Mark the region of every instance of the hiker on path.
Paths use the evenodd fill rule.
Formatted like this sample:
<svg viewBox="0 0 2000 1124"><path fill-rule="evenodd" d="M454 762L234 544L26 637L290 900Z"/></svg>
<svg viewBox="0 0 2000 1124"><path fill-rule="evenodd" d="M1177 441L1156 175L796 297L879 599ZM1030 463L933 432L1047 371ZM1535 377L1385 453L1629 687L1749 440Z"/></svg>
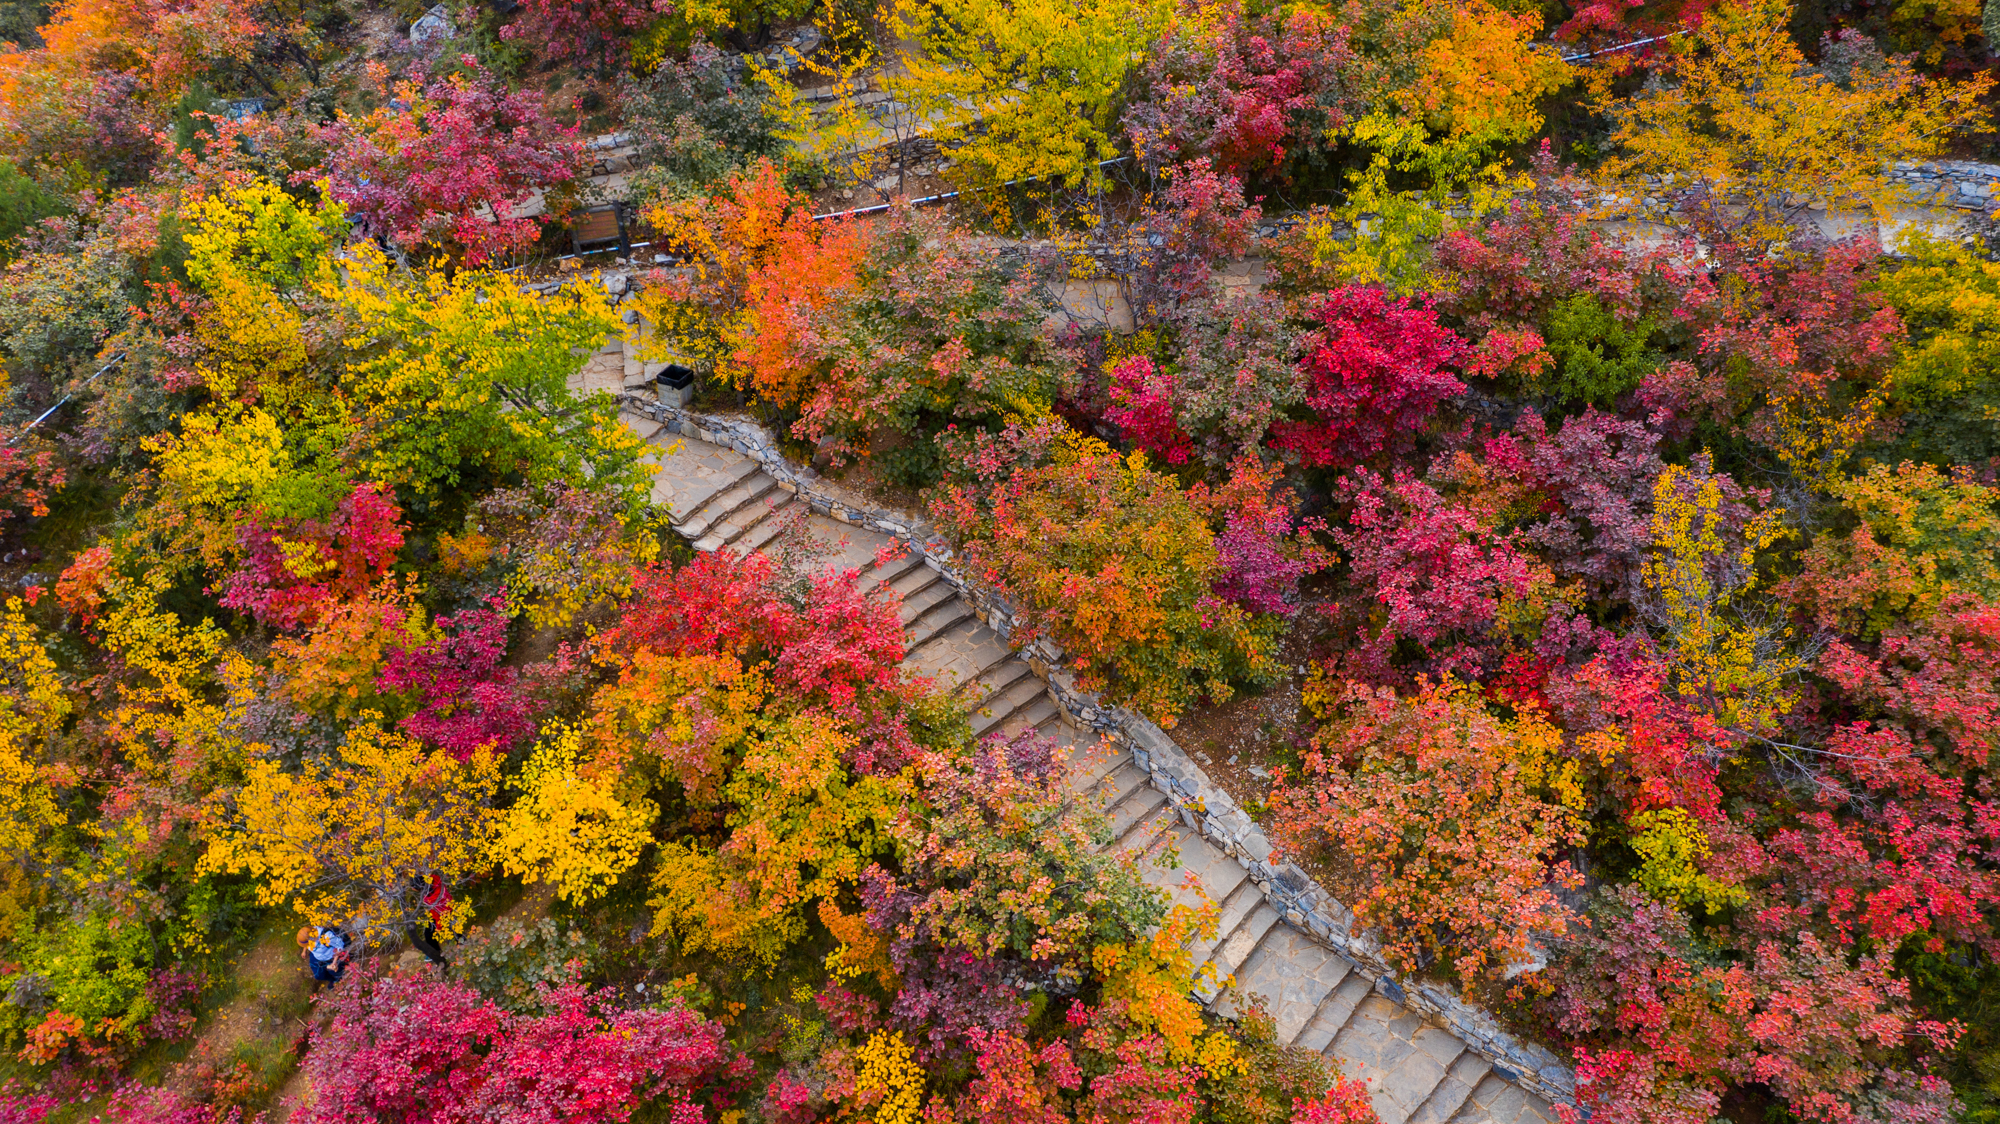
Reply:
<svg viewBox="0 0 2000 1124"><path fill-rule="evenodd" d="M328 927L299 929L298 940L304 952L304 956L316 990L322 984L336 983L341 979L350 956L348 939L339 930Z"/></svg>
<svg viewBox="0 0 2000 1124"><path fill-rule="evenodd" d="M420 903L428 915L425 922L410 922L409 933L413 946L428 959L443 969L448 969L448 962L436 937L437 928L450 904L450 895L440 872L432 871L429 885L420 896Z"/></svg>

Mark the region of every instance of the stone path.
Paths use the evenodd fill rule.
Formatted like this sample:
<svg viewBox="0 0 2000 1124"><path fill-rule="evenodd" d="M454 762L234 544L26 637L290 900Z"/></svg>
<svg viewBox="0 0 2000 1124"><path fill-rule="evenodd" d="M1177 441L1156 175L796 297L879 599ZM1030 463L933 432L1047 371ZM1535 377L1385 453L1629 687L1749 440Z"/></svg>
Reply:
<svg viewBox="0 0 2000 1124"><path fill-rule="evenodd" d="M1276 1020L1279 1041L1323 1052L1348 1076L1366 1082L1383 1124L1554 1124L1551 1105L1524 1090L1452 1034L1382 994L1349 962L1280 918L1239 863L1185 827L1128 753L1094 752L1095 737L1067 721L1043 682L932 568L913 555L876 569L872 559L890 537L806 512L807 523L818 535L841 546L833 564L859 566L864 589L886 585L898 595L907 638L906 667L961 692L977 733L1037 730L1074 749L1077 786L1098 796L1110 817L1116 848L1179 856L1178 866L1142 861L1143 876L1179 901L1196 905L1201 896L1184 884L1188 872L1223 913L1215 940L1196 942L1195 958L1232 985L1204 996L1218 1014L1231 1015L1259 996ZM624 421L653 446L651 458L660 467L652 497L699 550L760 550L804 503L744 453L663 432L658 422L627 412Z"/></svg>

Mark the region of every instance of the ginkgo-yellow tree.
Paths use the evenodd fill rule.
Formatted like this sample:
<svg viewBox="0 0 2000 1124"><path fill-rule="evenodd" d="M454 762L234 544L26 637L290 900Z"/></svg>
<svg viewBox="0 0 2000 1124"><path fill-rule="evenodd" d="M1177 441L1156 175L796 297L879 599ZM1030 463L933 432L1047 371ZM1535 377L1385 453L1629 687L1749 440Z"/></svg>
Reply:
<svg viewBox="0 0 2000 1124"><path fill-rule="evenodd" d="M69 715L72 706L57 674L56 667L35 628L27 621L21 599L11 597L0 611L0 855L7 858L0 884L0 935L10 931L25 904L24 884L30 877L28 857L48 834L66 821L44 774L43 747Z"/></svg>
<svg viewBox="0 0 2000 1124"><path fill-rule="evenodd" d="M506 873L552 886L565 901L585 901L602 895L635 863L648 841L658 807L642 796L622 801L617 793L619 774L600 769L579 772L580 730L572 725L548 732L532 754L516 784L521 794L499 825L495 846L497 862Z"/></svg>
<svg viewBox="0 0 2000 1124"><path fill-rule="evenodd" d="M413 276L398 270L381 251L365 245L349 250L343 282L326 286L325 293L348 317L350 359L341 384L353 426L364 443L361 465L368 477L432 495L477 474L519 475L532 484L563 482L612 489L636 507L644 503L646 472L639 462L641 443L619 420L614 398L581 394L567 385L588 355L625 329L602 291L575 283L548 295L522 289L518 281L503 274L474 271Z"/></svg>
<svg viewBox="0 0 2000 1124"><path fill-rule="evenodd" d="M1709 237L1732 239L1754 250L1787 240L1814 208L1857 210L1880 222L1907 193L1887 175L1895 162L1924 160L1939 153L1957 129L1978 123L1986 112L1979 103L1993 82L1986 74L1960 81L1919 76L1905 59L1887 58L1837 79L1810 65L1788 31L1792 7L1783 0L1731 0L1706 12L1697 30L1673 43L1674 59L1662 76L1629 98L1603 97L1598 106L1612 118L1617 150L1602 170L1610 177L1631 182L1626 207L1668 222L1691 221ZM1665 192L1637 181L1648 175L1672 178Z"/></svg>
<svg viewBox="0 0 2000 1124"><path fill-rule="evenodd" d="M1682 466L1668 466L1655 481L1651 555L1642 568L1655 608L1653 614L1666 635L1664 647L1672 686L1680 698L1738 736L1767 737L1796 702L1789 683L1803 671L1806 662L1787 648L1789 629L1761 620L1750 595L1758 583L1758 555L1785 536L1781 509L1764 510L1737 524L1720 479Z"/></svg>
<svg viewBox="0 0 2000 1124"><path fill-rule="evenodd" d="M367 721L350 728L334 759L288 768L271 754L250 761L245 784L214 811L218 824L199 863L201 871L244 873L255 879L260 903L288 907L313 924L349 924L375 938L396 933L425 915L420 900L425 882L434 871L453 884L487 870L501 814L491 806L499 786L499 763L489 750L477 751L462 760L447 750L426 751L419 743ZM442 938L460 932L470 917L470 906L460 899L436 928Z"/></svg>
<svg viewBox="0 0 2000 1124"><path fill-rule="evenodd" d="M885 76L892 93L933 126L933 135L956 161L955 174L969 182L991 184L1034 177L1058 177L1074 182L1099 182L1099 163L1117 155L1115 129L1128 73L1165 26L1175 6L1166 0L940 0L934 3L903 3L890 12L896 34L920 44L923 52L905 55L901 72Z"/></svg>

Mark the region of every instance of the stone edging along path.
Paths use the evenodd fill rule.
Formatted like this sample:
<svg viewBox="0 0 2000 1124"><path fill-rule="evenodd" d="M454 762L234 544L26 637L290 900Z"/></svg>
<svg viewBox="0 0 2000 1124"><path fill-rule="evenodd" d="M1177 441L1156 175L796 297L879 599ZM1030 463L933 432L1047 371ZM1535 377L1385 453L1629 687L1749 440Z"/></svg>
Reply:
<svg viewBox="0 0 2000 1124"><path fill-rule="evenodd" d="M1156 724L1074 688L1073 676L1060 665L1061 651L1044 640L1024 647L1020 653L1067 716L1078 725L1097 731L1129 752L1185 826L1238 862L1270 905L1294 927L1352 963L1383 997L1436 1019L1494 1066L1494 1074L1552 1102L1574 1103L1575 1075L1551 1050L1508 1033L1493 1016L1436 984L1403 982L1381 955L1379 942L1369 931L1356 929L1352 913L1294 863L1273 861L1271 843L1265 832ZM952 552L935 538L923 520L855 505L834 497L817 485L817 473L788 463L767 429L752 421L697 413L634 394L620 394L621 408L660 422L668 432L731 449L753 460L786 491L793 493L815 513L903 541L965 599L993 631L1007 638L1016 613L1002 598L955 569Z"/></svg>

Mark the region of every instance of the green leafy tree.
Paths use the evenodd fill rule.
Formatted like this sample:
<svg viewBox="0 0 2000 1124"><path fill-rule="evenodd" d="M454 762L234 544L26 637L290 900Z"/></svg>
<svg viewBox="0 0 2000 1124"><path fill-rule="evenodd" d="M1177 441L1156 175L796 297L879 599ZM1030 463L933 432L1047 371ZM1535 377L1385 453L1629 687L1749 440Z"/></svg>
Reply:
<svg viewBox="0 0 2000 1124"><path fill-rule="evenodd" d="M607 396L583 397L567 385L582 360L623 327L602 293L579 284L546 295L527 291L506 275L477 272L412 276L398 273L380 251L363 246L348 261L349 281L328 292L352 319L348 345L354 352L345 380L351 420L369 446L362 459L369 476L433 496L475 473L520 478L531 484L588 482L620 493L636 508L645 501L638 439L618 421L616 401Z"/></svg>

